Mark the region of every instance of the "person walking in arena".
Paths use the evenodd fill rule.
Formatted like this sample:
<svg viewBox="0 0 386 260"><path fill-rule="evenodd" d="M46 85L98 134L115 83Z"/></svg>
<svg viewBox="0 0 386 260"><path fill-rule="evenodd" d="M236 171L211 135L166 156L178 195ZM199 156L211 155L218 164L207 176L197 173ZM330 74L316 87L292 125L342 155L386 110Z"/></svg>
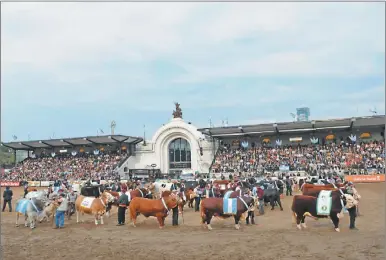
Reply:
<svg viewBox="0 0 386 260"><path fill-rule="evenodd" d="M205 183L203 188L201 185L198 185L194 190L195 195L196 193L195 202L195 212L198 212L200 208L200 206L201 198L204 192L205 187Z"/></svg>
<svg viewBox="0 0 386 260"><path fill-rule="evenodd" d="M24 183L24 194L23 198L25 198L28 192L28 183L26 180Z"/></svg>
<svg viewBox="0 0 386 260"><path fill-rule="evenodd" d="M67 212L68 220L70 220L73 213L75 213L75 202L77 198L77 195L73 189L71 189L69 194L67 195L68 203L68 208Z"/></svg>
<svg viewBox="0 0 386 260"><path fill-rule="evenodd" d="M248 209L247 214L246 221L246 225L253 224L251 225L255 225L255 212L254 214L255 209L255 205L253 205ZM253 197L253 193L250 191L243 195L246 196L250 196L252 195Z"/></svg>
<svg viewBox="0 0 386 260"><path fill-rule="evenodd" d="M129 204L129 198L127 194L123 193L122 194L118 200L118 222L117 226L120 226L125 225L125 217L126 209L128 208Z"/></svg>
<svg viewBox="0 0 386 260"><path fill-rule="evenodd" d="M292 196L292 187L293 183L291 179L290 179L288 175L286 178L286 196Z"/></svg>
<svg viewBox="0 0 386 260"><path fill-rule="evenodd" d="M13 191L7 186L3 193L3 204L2 211L3 213L5 209L7 204L8 204L9 212L12 212L12 203Z"/></svg>
<svg viewBox="0 0 386 260"><path fill-rule="evenodd" d="M174 226L178 226L178 213L179 215L178 209L178 205L177 205L173 208L172 209L172 225ZM178 187L177 186L176 181L173 181L173 182L170 189L171 192L176 192L178 191Z"/></svg>
<svg viewBox="0 0 386 260"><path fill-rule="evenodd" d="M358 207L354 206L348 209L347 209L349 213L350 219L350 224L349 226L350 230L358 230L356 227L355 223L357 215L357 208ZM346 193L352 195L355 199L355 190L352 182L348 182L346 186Z"/></svg>
<svg viewBox="0 0 386 260"><path fill-rule="evenodd" d="M58 207L56 210L55 217L55 229L59 229L64 228L64 223L65 213L68 209L68 201L65 194L63 192L61 195L60 193L60 197L57 201Z"/></svg>
<svg viewBox="0 0 386 260"><path fill-rule="evenodd" d="M261 186L258 184L253 190L253 194L257 197L259 205L259 213L260 215L264 215L264 193L263 186Z"/></svg>

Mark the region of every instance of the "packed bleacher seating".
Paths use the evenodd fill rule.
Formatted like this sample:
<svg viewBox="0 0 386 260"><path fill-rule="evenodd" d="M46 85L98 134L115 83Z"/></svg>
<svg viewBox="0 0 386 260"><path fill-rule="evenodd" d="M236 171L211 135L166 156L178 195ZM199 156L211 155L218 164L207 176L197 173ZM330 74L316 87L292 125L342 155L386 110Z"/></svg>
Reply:
<svg viewBox="0 0 386 260"><path fill-rule="evenodd" d="M264 146L244 149L244 148L231 149L229 145L222 146L217 155L214 163L212 167L216 172L245 172L251 174L267 171L278 171L280 166L289 166L290 170L303 170L309 172L320 173L324 171L332 172L343 171L347 173L366 174L368 169L374 169L378 172L385 172L384 156L385 152L385 143L382 141L372 141L359 143L359 144L342 142L338 144L333 143L324 145L300 145L276 147L272 147Z"/></svg>
<svg viewBox="0 0 386 260"><path fill-rule="evenodd" d="M28 158L24 160L9 171L1 173L1 179L5 181L38 181L45 180L49 181L61 178L74 179L78 180L82 179L105 180L118 179L118 174L114 171L119 162L126 159L126 154L121 155L116 153L102 153L97 155L91 154L82 154L74 156L70 154L62 154L54 157L48 156L37 158Z"/></svg>

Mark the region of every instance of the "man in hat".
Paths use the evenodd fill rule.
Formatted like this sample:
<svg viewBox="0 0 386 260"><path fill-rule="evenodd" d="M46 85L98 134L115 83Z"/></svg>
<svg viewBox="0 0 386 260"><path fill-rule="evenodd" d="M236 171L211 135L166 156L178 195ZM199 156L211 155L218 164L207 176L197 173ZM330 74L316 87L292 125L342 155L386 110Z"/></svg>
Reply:
<svg viewBox="0 0 386 260"><path fill-rule="evenodd" d="M68 220L72 219L71 218L71 216L75 211L75 202L77 198L77 195L73 189L70 189L70 193L68 195L68 211L67 209Z"/></svg>
<svg viewBox="0 0 386 260"><path fill-rule="evenodd" d="M264 215L264 187L259 184L257 184L253 189L253 191L252 192L255 197L257 197L259 204L259 213L260 215Z"/></svg>
<svg viewBox="0 0 386 260"><path fill-rule="evenodd" d="M3 213L5 209L7 204L8 204L9 212L12 212L12 201L13 193L9 186L7 186L3 193L3 206L2 211Z"/></svg>
<svg viewBox="0 0 386 260"><path fill-rule="evenodd" d="M125 217L126 209L128 208L129 204L129 198L127 194L123 193L122 194L118 200L118 222L117 226L121 226L125 224Z"/></svg>
<svg viewBox="0 0 386 260"><path fill-rule="evenodd" d="M24 194L23 198L25 198L28 192L28 183L26 180L24 183Z"/></svg>
<svg viewBox="0 0 386 260"><path fill-rule="evenodd" d="M173 208L172 209L172 225L174 226L178 226L178 205L177 205ZM170 191L174 192L178 191L177 182L176 180L173 180L170 190Z"/></svg>
<svg viewBox="0 0 386 260"><path fill-rule="evenodd" d="M357 216L357 208L358 207L354 206L348 209L347 209L349 213L350 219L350 224L349 226L350 230L358 230L355 225L355 221ZM355 189L352 182L348 182L346 186L346 190L347 194L349 194L355 198Z"/></svg>
<svg viewBox="0 0 386 260"><path fill-rule="evenodd" d="M290 180L289 176L286 176L286 196L292 196L292 187L293 183L291 179Z"/></svg>
<svg viewBox="0 0 386 260"><path fill-rule="evenodd" d="M60 228L58 229L64 228L64 219L65 213L68 209L68 201L65 194L63 193L61 193L59 198L57 202L59 205L57 209L56 208L55 219L55 229Z"/></svg>

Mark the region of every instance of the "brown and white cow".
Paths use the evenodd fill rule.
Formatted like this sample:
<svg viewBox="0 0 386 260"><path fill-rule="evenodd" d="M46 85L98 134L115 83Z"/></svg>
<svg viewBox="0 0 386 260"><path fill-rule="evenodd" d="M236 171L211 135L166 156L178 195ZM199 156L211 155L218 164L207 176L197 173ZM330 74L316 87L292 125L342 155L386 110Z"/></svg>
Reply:
<svg viewBox="0 0 386 260"><path fill-rule="evenodd" d="M87 197L82 195L79 195L75 202L75 206L77 219L77 223L82 222L83 222L80 218L79 213L83 214L94 215L95 217L95 225L98 225L98 221L100 218L101 224L104 224L103 219L103 217L106 212L106 206L110 203L114 201L114 197L110 194L104 191L100 197L100 198L91 197Z"/></svg>

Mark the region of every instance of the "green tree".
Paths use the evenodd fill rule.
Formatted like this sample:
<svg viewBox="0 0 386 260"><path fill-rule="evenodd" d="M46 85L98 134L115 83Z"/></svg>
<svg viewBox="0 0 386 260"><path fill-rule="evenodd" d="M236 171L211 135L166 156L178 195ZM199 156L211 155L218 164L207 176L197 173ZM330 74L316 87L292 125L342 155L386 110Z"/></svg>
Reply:
<svg viewBox="0 0 386 260"><path fill-rule="evenodd" d="M8 148L3 146L0 146L0 165L7 165L14 164L15 160L14 152Z"/></svg>

